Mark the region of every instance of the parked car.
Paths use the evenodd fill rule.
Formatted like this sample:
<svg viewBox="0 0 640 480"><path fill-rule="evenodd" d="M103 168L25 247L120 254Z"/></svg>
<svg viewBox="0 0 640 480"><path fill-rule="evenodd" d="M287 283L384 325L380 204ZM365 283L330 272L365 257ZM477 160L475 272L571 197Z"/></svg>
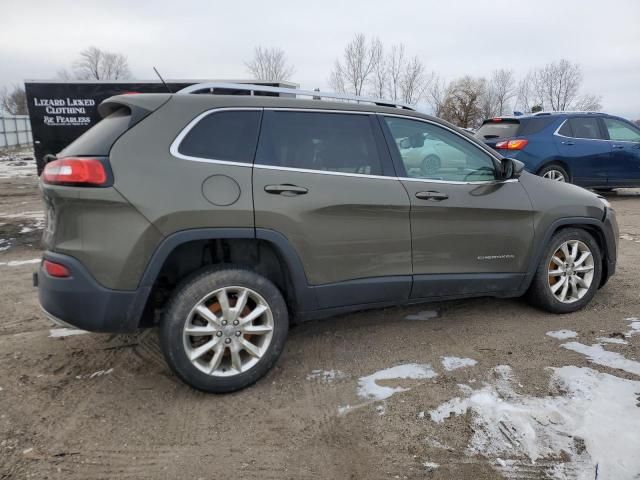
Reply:
<svg viewBox="0 0 640 480"><path fill-rule="evenodd" d="M476 133L476 137L505 156L518 159L524 163L527 170L549 179L606 191L615 188L640 186L640 129L625 119L601 113L585 112L542 112L531 115L514 117L499 117L486 120Z"/></svg>
<svg viewBox="0 0 640 480"><path fill-rule="evenodd" d="M259 96L200 95L196 85L176 94L120 95L104 101L98 109L105 118L46 165L41 181L48 221L43 238L45 253L35 278L43 311L57 323L97 332L126 332L159 325L162 350L171 369L190 386L209 392L231 392L255 382L271 368L282 351L290 323L363 309L476 296L513 297L526 295L534 305L555 313L573 312L585 306L615 271L618 233L614 212L603 198L580 188L548 181L522 171L521 161L504 158L481 142L445 122L390 102L356 98L360 103ZM397 146L407 138L424 138L444 144L437 178L412 167L412 151ZM295 91L290 94L345 99L342 95Z"/></svg>

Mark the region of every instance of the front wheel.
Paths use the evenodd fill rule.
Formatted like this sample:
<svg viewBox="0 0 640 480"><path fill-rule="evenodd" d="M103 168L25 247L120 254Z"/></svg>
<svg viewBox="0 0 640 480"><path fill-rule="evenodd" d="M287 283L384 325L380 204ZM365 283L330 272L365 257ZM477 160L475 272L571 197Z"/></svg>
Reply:
<svg viewBox="0 0 640 480"><path fill-rule="evenodd" d="M527 294L529 300L533 305L554 313L570 313L580 309L590 302L599 286L602 272L602 264L600 248L595 240L588 232L580 229L565 229L555 234L546 249L536 271L534 278Z"/></svg>
<svg viewBox="0 0 640 480"><path fill-rule="evenodd" d="M160 329L160 342L166 361L177 376L194 388L211 393L225 393L241 389L256 382L273 366L283 349L288 331L288 312L283 298L276 286L267 279L253 272L238 267L226 266L206 270L191 277L176 289L163 316Z"/></svg>

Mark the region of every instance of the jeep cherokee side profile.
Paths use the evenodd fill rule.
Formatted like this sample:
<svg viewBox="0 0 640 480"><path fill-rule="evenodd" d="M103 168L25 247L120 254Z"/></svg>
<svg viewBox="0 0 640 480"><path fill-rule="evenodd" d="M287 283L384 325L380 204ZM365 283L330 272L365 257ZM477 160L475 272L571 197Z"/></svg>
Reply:
<svg viewBox="0 0 640 480"><path fill-rule="evenodd" d="M615 214L604 199L576 186L554 182L522 171L522 163L504 158L483 143L443 121L387 101L355 98L358 103L327 101L340 95L284 90L290 96L312 95L317 99L196 94L217 87L205 84L173 94L116 95L99 105L103 120L66 148L45 169L40 180L47 213L43 259L36 276L42 308L53 321L96 332L127 332L158 325L164 357L174 372L191 387L210 392L229 392L252 384L271 368L283 349L290 323L370 308L476 296L516 297L526 294L534 305L559 314L583 308L615 271L618 234ZM415 163L412 148L444 154L426 169Z"/></svg>

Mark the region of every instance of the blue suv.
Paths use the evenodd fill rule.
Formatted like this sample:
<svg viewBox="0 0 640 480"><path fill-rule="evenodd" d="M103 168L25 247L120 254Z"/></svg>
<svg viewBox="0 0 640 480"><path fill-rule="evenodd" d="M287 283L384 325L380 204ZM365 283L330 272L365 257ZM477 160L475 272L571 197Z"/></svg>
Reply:
<svg viewBox="0 0 640 480"><path fill-rule="evenodd" d="M625 119L601 113L587 112L540 112L531 115L498 117L486 120L474 135L503 155L522 161L528 171L553 180L573 183L585 187L606 191L615 188L640 186L640 129Z"/></svg>

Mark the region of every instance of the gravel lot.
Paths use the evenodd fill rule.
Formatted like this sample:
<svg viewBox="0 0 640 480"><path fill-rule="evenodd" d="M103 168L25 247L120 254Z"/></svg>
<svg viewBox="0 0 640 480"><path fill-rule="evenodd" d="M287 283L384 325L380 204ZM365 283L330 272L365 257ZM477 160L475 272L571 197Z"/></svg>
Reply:
<svg viewBox="0 0 640 480"><path fill-rule="evenodd" d="M475 299L359 313L295 327L277 367L255 386L232 395L214 396L195 392L178 381L165 366L153 330L123 337L54 330L40 312L30 278L40 254L42 210L35 176L23 170L0 181L0 479L45 478L77 479L98 478L261 478L477 479L510 478L596 478L640 478L640 320L640 258L640 190L627 190L607 195L618 214L621 232L618 272L585 311L558 317L536 310L519 300Z"/></svg>

